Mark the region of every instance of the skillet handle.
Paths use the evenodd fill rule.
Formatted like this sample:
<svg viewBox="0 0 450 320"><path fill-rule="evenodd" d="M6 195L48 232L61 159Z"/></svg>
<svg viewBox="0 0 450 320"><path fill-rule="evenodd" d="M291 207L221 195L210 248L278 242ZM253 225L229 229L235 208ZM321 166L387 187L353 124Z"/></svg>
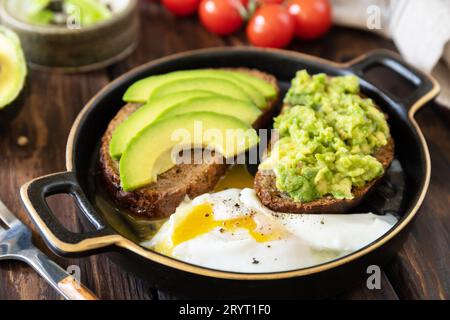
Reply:
<svg viewBox="0 0 450 320"><path fill-rule="evenodd" d="M104 225L100 217L95 213L95 209L91 206L80 187L73 172L62 172L41 177L24 184L21 188L21 199L30 217L43 237L47 245L56 253L63 256L79 256L91 253L100 249L113 245L121 237L110 228ZM82 233L75 233L68 230L61 224L47 204L46 198L56 194L69 194L74 197L76 203L79 208L95 228L96 230Z"/></svg>
<svg viewBox="0 0 450 320"><path fill-rule="evenodd" d="M382 90L383 95L401 105L408 111L411 117L424 104L435 97L440 92L439 84L432 77L403 61L399 55L391 51L385 50L374 50L350 63L349 69L355 74L368 83L372 89L377 90L367 77L367 71L378 66L384 67L401 76L412 85L413 89L405 97L397 98L393 93Z"/></svg>

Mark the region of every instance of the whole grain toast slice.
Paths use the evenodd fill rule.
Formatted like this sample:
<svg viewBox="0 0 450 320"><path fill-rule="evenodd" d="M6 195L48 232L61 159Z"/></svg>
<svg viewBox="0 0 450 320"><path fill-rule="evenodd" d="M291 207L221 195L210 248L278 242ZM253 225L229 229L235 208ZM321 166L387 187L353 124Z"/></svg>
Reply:
<svg viewBox="0 0 450 320"><path fill-rule="evenodd" d="M109 147L112 135L116 127L142 105L136 104L128 104L122 107L109 124L101 142L99 163L100 171L105 188L118 205L127 209L136 214L153 218L167 217L174 212L177 207L184 199L186 195L192 198L204 193L211 191L227 170L227 165L222 163L222 155L214 154L208 163L196 164L180 164L159 175L157 181L145 187L127 193L120 186L119 163L110 156ZM238 68L233 70L249 74L271 83L277 91L276 97L270 101L259 118L254 123L254 128L261 128L273 117L276 111L279 89L275 77L254 69Z"/></svg>
<svg viewBox="0 0 450 320"><path fill-rule="evenodd" d="M308 202L298 202L290 198L288 194L277 189L276 184L276 178L275 173L271 170L258 170L255 176L254 183L254 187L257 195L263 204L267 207L277 212L294 213L304 214L311 213L342 213L358 205L364 197L376 184L382 177L381 176L369 182L362 187L352 189L354 199L336 199L331 196L326 196L322 198ZM380 148L373 156L382 164L385 171L390 165L394 157L394 141L391 136L386 145ZM282 111L290 107L287 105L283 105Z"/></svg>

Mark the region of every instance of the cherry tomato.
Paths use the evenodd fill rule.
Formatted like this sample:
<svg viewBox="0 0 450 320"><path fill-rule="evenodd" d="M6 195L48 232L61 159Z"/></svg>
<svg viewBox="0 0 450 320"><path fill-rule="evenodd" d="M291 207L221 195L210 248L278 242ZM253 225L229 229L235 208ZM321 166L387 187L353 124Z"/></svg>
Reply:
<svg viewBox="0 0 450 320"><path fill-rule="evenodd" d="M284 6L275 4L265 4L258 8L247 26L247 36L249 40L253 45L263 47L281 48L287 46L291 41L294 35L295 24L292 17Z"/></svg>
<svg viewBox="0 0 450 320"><path fill-rule="evenodd" d="M288 9L290 13L294 18L295 22L295 30L296 36L302 39L308 40L317 38L325 34L329 29L331 25L332 15L332 11L331 6L328 0L290 0L288 3Z"/></svg>
<svg viewBox="0 0 450 320"><path fill-rule="evenodd" d="M188 16L193 14L197 11L200 1L201 0L162 0L163 5L167 8L166 9L172 13L177 16Z"/></svg>
<svg viewBox="0 0 450 320"><path fill-rule="evenodd" d="M238 30L243 24L244 20L242 16L241 11L245 9L245 5L248 0L202 0L199 9L199 16L202 23L206 29L213 33L220 35L228 35Z"/></svg>

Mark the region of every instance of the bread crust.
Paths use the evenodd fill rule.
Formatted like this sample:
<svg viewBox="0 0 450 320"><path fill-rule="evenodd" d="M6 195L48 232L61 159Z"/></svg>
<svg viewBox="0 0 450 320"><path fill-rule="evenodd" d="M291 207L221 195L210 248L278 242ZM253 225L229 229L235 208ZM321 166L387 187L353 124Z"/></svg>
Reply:
<svg viewBox="0 0 450 320"><path fill-rule="evenodd" d="M352 189L353 199L336 199L331 196L326 196L322 198L308 202L298 202L290 198L288 194L277 189L276 184L276 178L275 173L271 170L258 170L255 176L254 183L255 192L263 204L267 207L277 212L306 214L313 213L342 213L358 205L368 193L377 183L383 176L381 176L369 182L362 187ZM394 158L394 141L391 136L386 145L382 147L373 155L383 166L385 172L390 165ZM282 109L289 108L285 104Z"/></svg>
<svg viewBox="0 0 450 320"><path fill-rule="evenodd" d="M142 105L136 104L128 104L123 106L109 124L101 140L99 163L100 171L104 187L118 205L125 208L138 215L154 218L160 218L167 217L174 212L178 205L184 200L185 196L192 198L204 193L211 191L227 170L227 165L222 163L222 156L214 155L210 163L196 164L180 164L159 175L157 181L145 187L129 192L124 191L120 185L119 162L110 157L109 146L112 135L116 127ZM254 123L254 128L261 128L275 115L279 90L276 79L271 75L252 69L238 68L233 70L247 73L260 78L272 84L277 91L277 95L263 111L263 113Z"/></svg>

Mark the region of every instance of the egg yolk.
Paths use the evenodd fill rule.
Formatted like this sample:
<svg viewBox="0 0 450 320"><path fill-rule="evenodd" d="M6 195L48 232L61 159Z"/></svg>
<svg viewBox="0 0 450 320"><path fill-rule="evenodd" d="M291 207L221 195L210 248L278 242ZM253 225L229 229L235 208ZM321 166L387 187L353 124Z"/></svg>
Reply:
<svg viewBox="0 0 450 320"><path fill-rule="evenodd" d="M276 230L270 230L270 232L263 233L259 228L252 216L248 216L225 220L214 220L214 213L212 205L208 203L204 203L193 207L191 211L175 226L172 236L172 243L173 247L199 236L207 233L218 227L220 228L221 232L232 232L239 228L246 229L256 242L265 242L279 239L282 235Z"/></svg>

